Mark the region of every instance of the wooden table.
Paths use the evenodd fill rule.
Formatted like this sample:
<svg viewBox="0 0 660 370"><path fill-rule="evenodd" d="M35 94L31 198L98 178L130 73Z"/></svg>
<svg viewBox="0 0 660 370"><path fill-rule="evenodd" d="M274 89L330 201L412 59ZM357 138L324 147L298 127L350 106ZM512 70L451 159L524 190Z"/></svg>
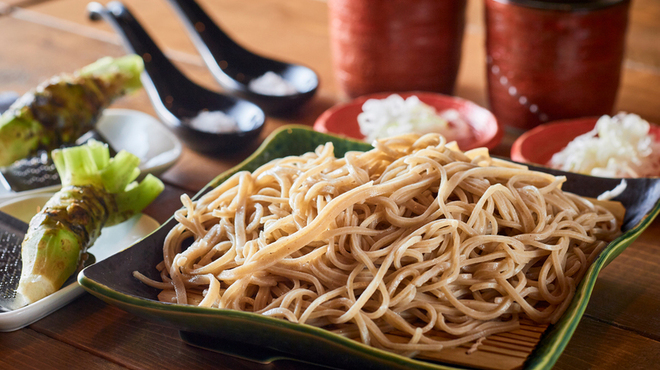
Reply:
<svg viewBox="0 0 660 370"><path fill-rule="evenodd" d="M194 348L183 343L175 329L136 317L86 294L69 305L24 329L9 333L0 333L0 369L149 369L153 368L206 369L313 369L310 365L284 361L262 365ZM629 369L658 368L660 360L660 222L655 222L641 237L602 272L587 310L570 343L556 365L557 369ZM106 55L117 56L124 54L118 38L105 23L90 23L85 12L86 0L0 0L0 91L12 90L22 93L54 74L75 69ZM320 113L343 98L334 85L330 62L326 2L314 0L203 0L202 4L238 41L259 53L308 65L318 72L322 84L317 96L300 114L286 120L269 118L263 136L285 123L311 124ZM627 54L617 109L638 113L651 122L660 123L660 0L634 0L632 9ZM125 0L127 4L179 67L194 80L212 89L219 89L164 0ZM160 222L165 221L180 205L178 198L183 193L193 194L216 175L242 160L253 148L242 152L220 157L207 156L185 149L181 160L161 176L167 187L164 192L145 212ZM483 11L481 0L470 0L463 56L456 94L486 107ZM116 102L114 106L141 110L154 115L144 91ZM516 135L508 132L502 143L493 151L506 156Z"/></svg>

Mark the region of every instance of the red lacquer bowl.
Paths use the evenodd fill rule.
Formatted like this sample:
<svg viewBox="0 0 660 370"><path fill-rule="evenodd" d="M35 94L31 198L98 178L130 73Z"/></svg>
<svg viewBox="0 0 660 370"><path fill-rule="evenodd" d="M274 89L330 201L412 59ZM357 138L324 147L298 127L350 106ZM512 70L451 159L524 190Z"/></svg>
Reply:
<svg viewBox="0 0 660 370"><path fill-rule="evenodd" d="M553 121L611 114L615 105L625 50L626 31L631 0L485 0L487 80L489 107L502 125L528 130L541 124Z"/></svg>
<svg viewBox="0 0 660 370"><path fill-rule="evenodd" d="M554 154L560 151L570 142L576 137L586 133L593 129L599 117L589 117L583 118L557 121L550 123L541 125L521 135L514 143L511 150L511 159L518 162L538 164L546 166ZM656 136L656 140L660 139L660 126L651 124L650 133Z"/></svg>
<svg viewBox="0 0 660 370"><path fill-rule="evenodd" d="M492 149L499 143L503 135L503 131L492 113L486 109L470 101L461 98L434 93L422 92L397 93L405 99L415 94L423 103L434 107L438 112L448 109L456 109L471 127L472 137L466 140L458 141L459 146L463 151L481 147ZM380 93L362 96L346 103L338 104L324 112L315 122L314 129L320 132L340 135L361 140L365 139L360 131L357 117L362 111L362 106L367 99L384 99L393 93Z"/></svg>

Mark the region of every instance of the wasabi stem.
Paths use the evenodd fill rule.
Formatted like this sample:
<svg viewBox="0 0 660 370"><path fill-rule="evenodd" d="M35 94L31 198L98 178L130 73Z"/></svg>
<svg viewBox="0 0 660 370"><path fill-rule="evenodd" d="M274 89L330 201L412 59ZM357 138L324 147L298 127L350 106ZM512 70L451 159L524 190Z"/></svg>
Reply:
<svg viewBox="0 0 660 370"><path fill-rule="evenodd" d="M7 166L15 161L29 156L40 150L52 150L64 144L72 143L82 135L94 127L103 110L118 98L141 87L140 76L144 68L142 59L135 54L115 59L109 57L103 58L81 69L73 74L64 74L53 77L17 100L0 118L0 166Z"/></svg>
<svg viewBox="0 0 660 370"><path fill-rule="evenodd" d="M149 174L139 184L134 181L139 175L138 165L140 160L132 154L121 150L112 160L107 146L95 141L91 141L84 145L53 151L52 156L62 182L62 189L53 196L39 213L32 218L22 246L22 272L15 301L11 304L12 308L18 308L36 301L58 290L64 283L78 268L86 251L91 246L101 233L102 228L120 223L140 212L160 194L164 187L159 179Z"/></svg>

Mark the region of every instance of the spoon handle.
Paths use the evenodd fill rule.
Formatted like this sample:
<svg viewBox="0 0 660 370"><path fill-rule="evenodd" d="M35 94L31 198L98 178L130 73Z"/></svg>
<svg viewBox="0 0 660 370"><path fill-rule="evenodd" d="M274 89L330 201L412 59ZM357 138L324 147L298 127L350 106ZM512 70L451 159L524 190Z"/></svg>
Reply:
<svg viewBox="0 0 660 370"><path fill-rule="evenodd" d="M87 8L90 19L95 20L103 19L109 23L121 37L127 50L143 57L146 73L142 75L142 82L160 117L164 111L169 111L174 96L178 97L181 95L177 91L194 89L193 83L174 66L131 13L121 2L113 1L104 6L95 2L89 3Z"/></svg>
<svg viewBox="0 0 660 370"><path fill-rule="evenodd" d="M263 63L270 65L275 62L251 52L237 43L219 27L195 0L168 0L175 11L184 24L193 42L210 70L221 85L231 89L245 89L244 83L251 77L255 77L263 73Z"/></svg>

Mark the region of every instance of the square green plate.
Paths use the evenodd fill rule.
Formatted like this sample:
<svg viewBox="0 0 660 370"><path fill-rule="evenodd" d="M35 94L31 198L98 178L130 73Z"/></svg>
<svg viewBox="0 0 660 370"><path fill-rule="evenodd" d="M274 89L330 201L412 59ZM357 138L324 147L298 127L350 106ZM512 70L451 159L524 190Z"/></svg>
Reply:
<svg viewBox="0 0 660 370"><path fill-rule="evenodd" d="M77 280L87 291L108 303L139 316L165 323L180 330L182 338L190 344L260 362L269 362L280 359L292 359L342 369L456 369L460 367L407 358L367 346L318 328L245 312L166 303L157 301L158 291L141 283L131 275L134 270L156 279L160 276L155 267L162 259L162 245L168 231L177 223L172 218L158 229L126 250L81 271ZM585 310L599 272L639 236L659 212L660 179L629 179L626 191L616 199L623 203L627 210L623 227L624 233L607 247L591 266L580 284L570 306L559 322L548 329L524 365L524 369L550 369L569 341ZM197 198L239 170L253 170L272 159L312 151L319 145L330 141L334 143L336 156L343 156L345 152L353 150L367 150L372 147L365 143L319 133L302 126L286 126L272 134L257 151L238 166L220 175L195 196ZM599 178L537 168L543 171L566 175L568 180L563 189L585 196L595 197L619 184L620 180Z"/></svg>

